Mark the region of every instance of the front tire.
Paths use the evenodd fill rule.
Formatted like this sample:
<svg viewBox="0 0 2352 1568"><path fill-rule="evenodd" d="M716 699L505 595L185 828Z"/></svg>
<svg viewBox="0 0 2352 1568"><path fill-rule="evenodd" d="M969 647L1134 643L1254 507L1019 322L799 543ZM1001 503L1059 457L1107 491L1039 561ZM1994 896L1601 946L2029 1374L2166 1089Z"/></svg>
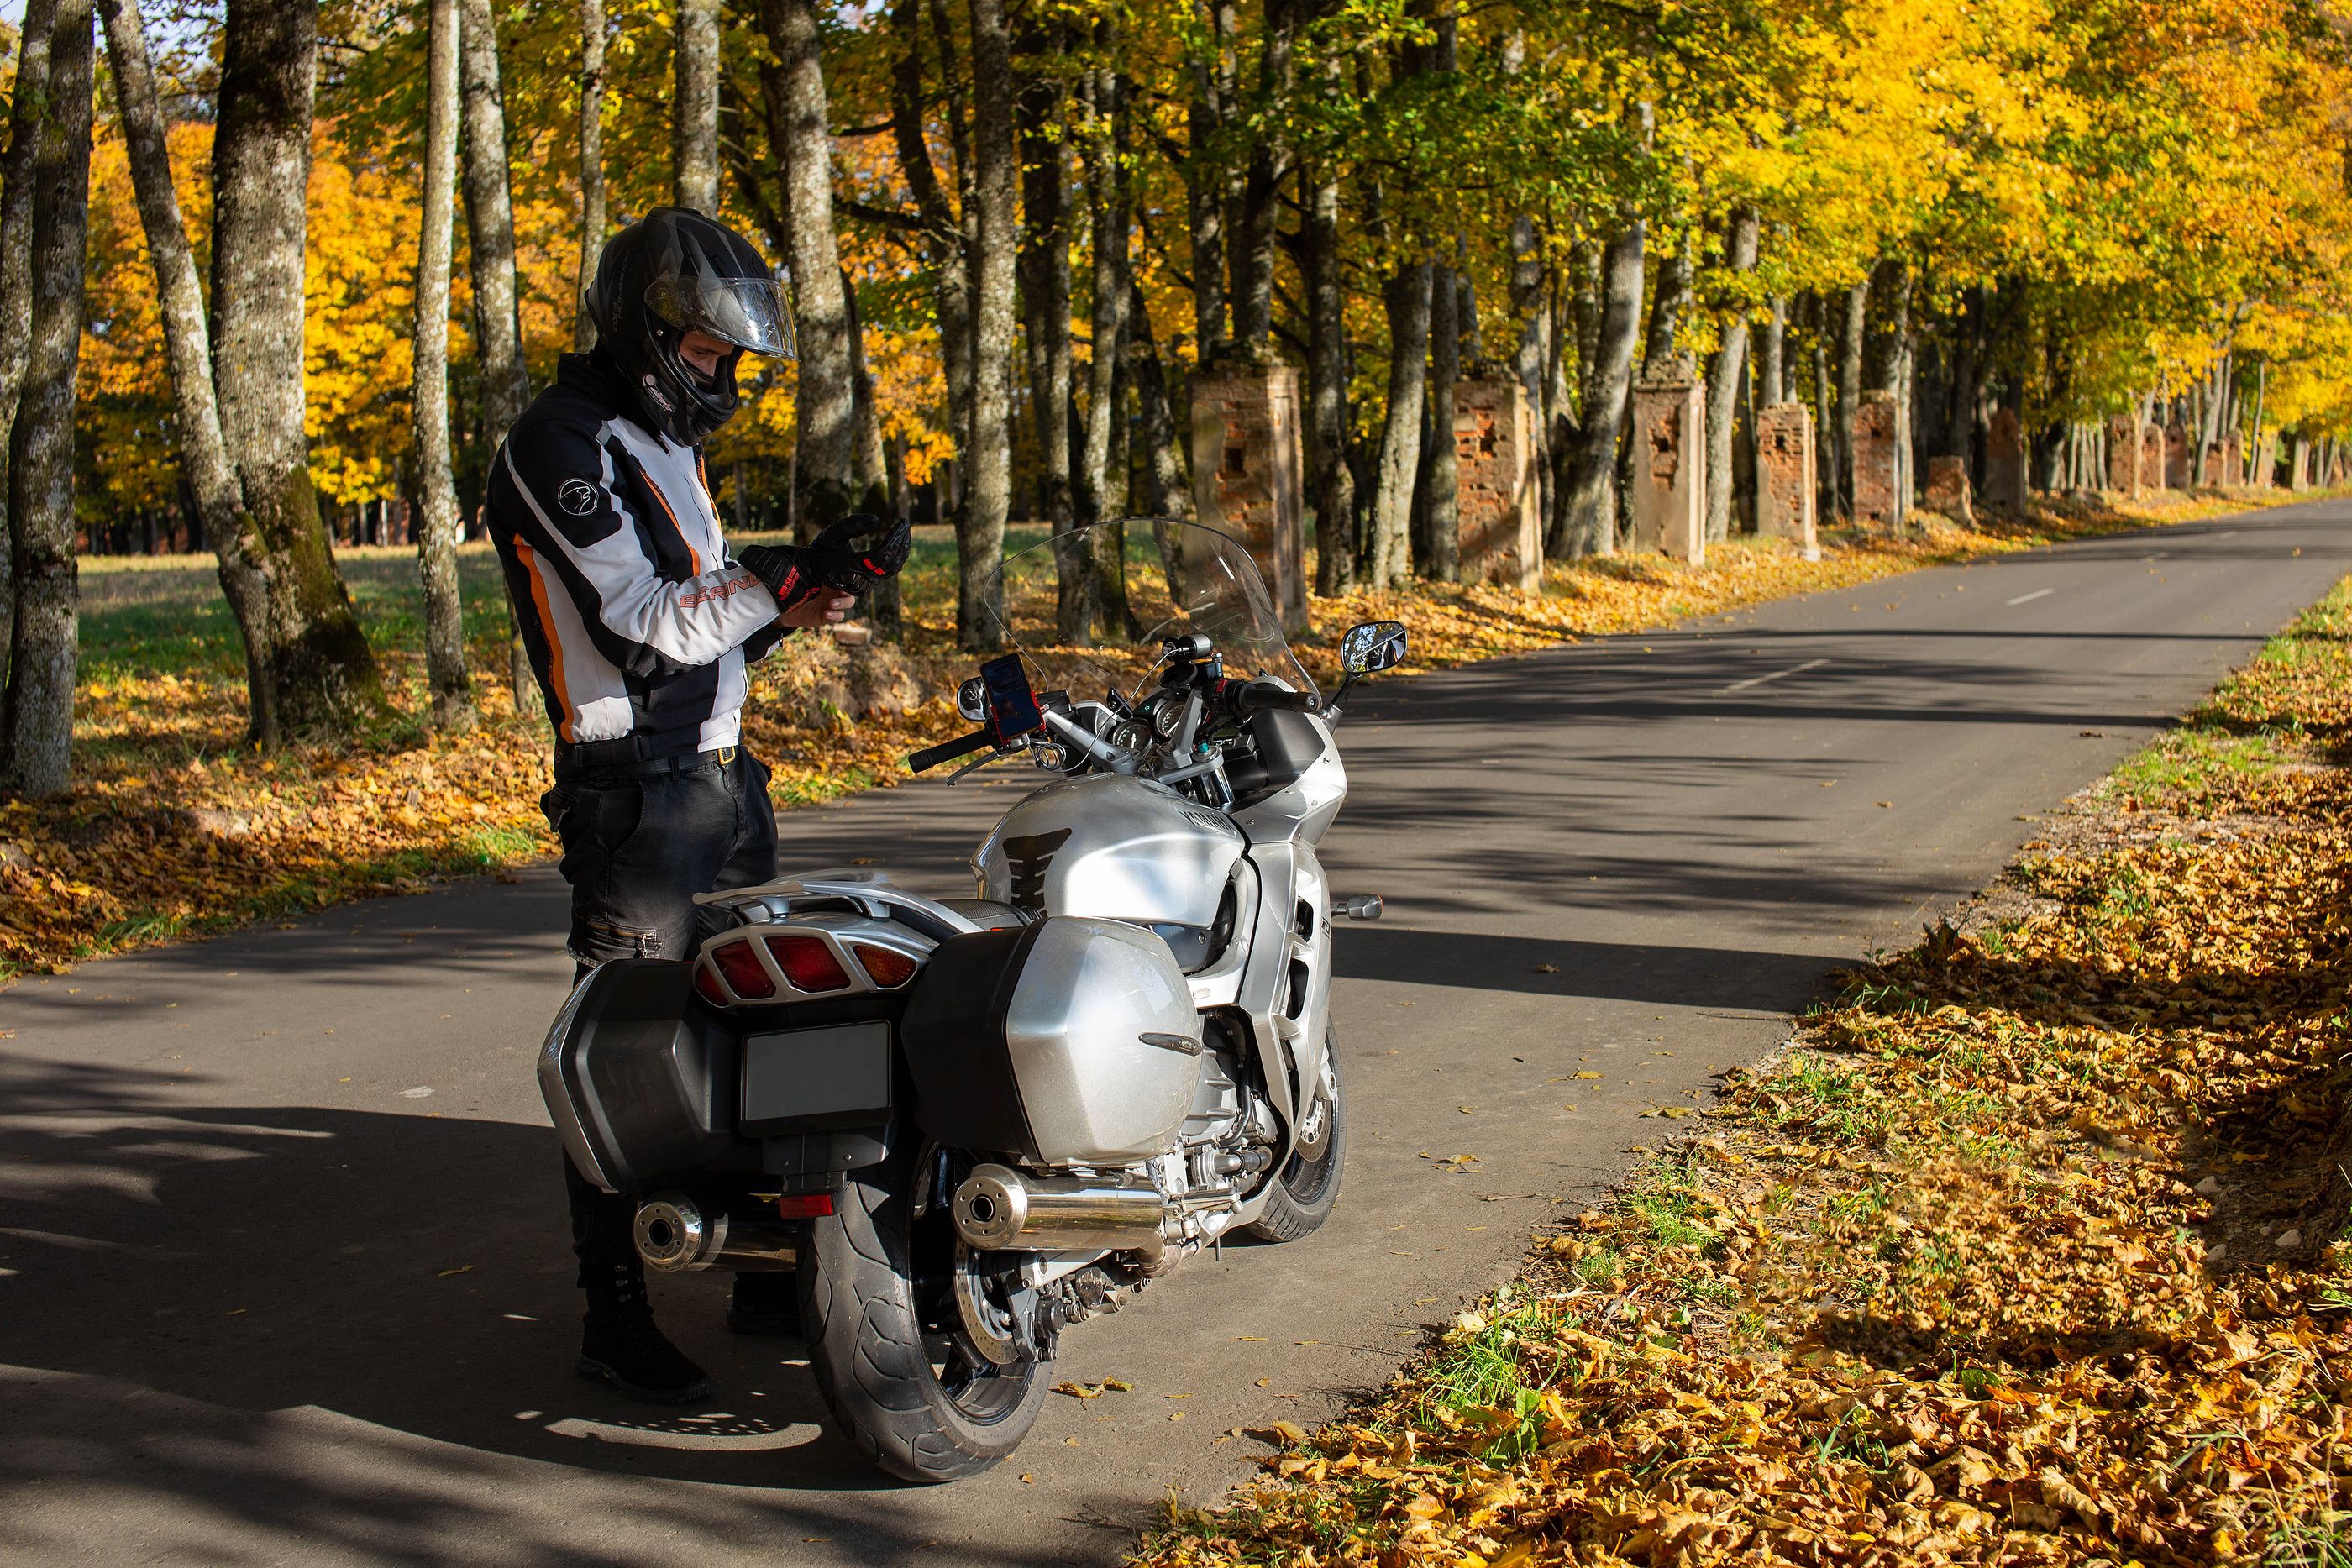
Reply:
<svg viewBox="0 0 2352 1568"><path fill-rule="evenodd" d="M1274 1179L1267 1204L1257 1219L1242 1228L1244 1234L1269 1244L1299 1240L1320 1228L1335 1207L1343 1173L1346 1143L1345 1098L1340 1090L1340 1068L1335 1031L1327 1030L1325 1082L1318 1091L1330 1124L1321 1140L1318 1158L1294 1152Z"/></svg>
<svg viewBox="0 0 2352 1568"><path fill-rule="evenodd" d="M953 1234L944 1200L935 1198L922 1220L912 1220L913 1197L920 1167L903 1136L882 1164L850 1172L836 1197L834 1215L813 1219L799 1270L801 1314L812 1373L844 1436L880 1469L902 1479L930 1484L963 1479L991 1469L1013 1452L1033 1427L1047 1389L1042 1365L1034 1361L1000 1367L978 1354L951 1324L940 1331L937 1301L926 1301L922 1291L951 1278Z"/></svg>

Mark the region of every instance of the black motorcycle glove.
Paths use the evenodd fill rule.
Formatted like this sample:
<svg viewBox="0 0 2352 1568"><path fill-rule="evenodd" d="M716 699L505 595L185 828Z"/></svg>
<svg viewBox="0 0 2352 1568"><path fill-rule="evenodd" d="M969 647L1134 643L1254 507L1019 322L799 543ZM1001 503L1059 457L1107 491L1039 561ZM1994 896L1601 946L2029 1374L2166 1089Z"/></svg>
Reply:
<svg viewBox="0 0 2352 1568"><path fill-rule="evenodd" d="M787 546L751 545L743 547L737 554L738 562L755 575L775 596L781 608L788 609L811 596L821 584L807 568L803 549Z"/></svg>
<svg viewBox="0 0 2352 1568"><path fill-rule="evenodd" d="M888 520L868 514L852 514L824 528L799 555L800 569L837 591L862 597L885 580L898 574L911 551L911 528L905 519Z"/></svg>

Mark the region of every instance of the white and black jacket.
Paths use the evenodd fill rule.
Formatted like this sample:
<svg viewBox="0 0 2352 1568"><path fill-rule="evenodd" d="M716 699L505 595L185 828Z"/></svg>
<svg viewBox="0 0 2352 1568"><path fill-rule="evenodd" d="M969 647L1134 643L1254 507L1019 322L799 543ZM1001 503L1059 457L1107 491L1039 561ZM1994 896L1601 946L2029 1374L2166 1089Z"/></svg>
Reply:
<svg viewBox="0 0 2352 1568"><path fill-rule="evenodd" d="M624 383L593 356L566 354L555 382L516 422L492 464L485 508L523 640L560 740L576 746L634 737L635 755L650 758L724 748L737 743L747 685L744 666L770 651L787 631L778 620L779 595L731 559L721 535L698 449L676 446L635 422Z"/></svg>

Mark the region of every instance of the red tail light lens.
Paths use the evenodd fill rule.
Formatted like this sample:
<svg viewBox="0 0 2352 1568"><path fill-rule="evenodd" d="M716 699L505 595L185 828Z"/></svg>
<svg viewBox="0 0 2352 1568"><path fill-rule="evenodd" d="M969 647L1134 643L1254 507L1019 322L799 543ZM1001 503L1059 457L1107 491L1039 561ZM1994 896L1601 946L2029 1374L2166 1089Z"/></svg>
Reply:
<svg viewBox="0 0 2352 1568"><path fill-rule="evenodd" d="M775 984L748 943L738 941L710 948L708 956L722 975L727 984L739 997L748 999L766 998L776 994Z"/></svg>
<svg viewBox="0 0 2352 1568"><path fill-rule="evenodd" d="M792 986L800 991L816 993L845 989L851 984L850 977L825 942L812 936L776 935L763 937L764 945Z"/></svg>
<svg viewBox="0 0 2352 1568"><path fill-rule="evenodd" d="M861 943L851 946L860 965L877 987L891 988L904 984L913 977L919 967L916 959L895 950Z"/></svg>
<svg viewBox="0 0 2352 1568"><path fill-rule="evenodd" d="M787 1220L826 1217L835 1213L832 1195L825 1193L806 1195L784 1195L780 1197L778 1207L781 1218Z"/></svg>
<svg viewBox="0 0 2352 1568"><path fill-rule="evenodd" d="M723 992L710 967L707 964L697 964L694 983L697 990L704 998L714 1006L724 1007L730 1005L730 999Z"/></svg>

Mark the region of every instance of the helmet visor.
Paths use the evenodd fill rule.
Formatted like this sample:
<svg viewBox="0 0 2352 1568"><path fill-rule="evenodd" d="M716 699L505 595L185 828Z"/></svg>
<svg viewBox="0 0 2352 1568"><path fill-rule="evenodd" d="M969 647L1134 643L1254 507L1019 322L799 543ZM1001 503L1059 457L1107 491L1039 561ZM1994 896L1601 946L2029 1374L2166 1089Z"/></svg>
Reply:
<svg viewBox="0 0 2352 1568"><path fill-rule="evenodd" d="M646 287L646 307L675 327L701 331L735 348L761 356L791 358L794 352L791 322L782 286L773 279L669 276L656 278Z"/></svg>

